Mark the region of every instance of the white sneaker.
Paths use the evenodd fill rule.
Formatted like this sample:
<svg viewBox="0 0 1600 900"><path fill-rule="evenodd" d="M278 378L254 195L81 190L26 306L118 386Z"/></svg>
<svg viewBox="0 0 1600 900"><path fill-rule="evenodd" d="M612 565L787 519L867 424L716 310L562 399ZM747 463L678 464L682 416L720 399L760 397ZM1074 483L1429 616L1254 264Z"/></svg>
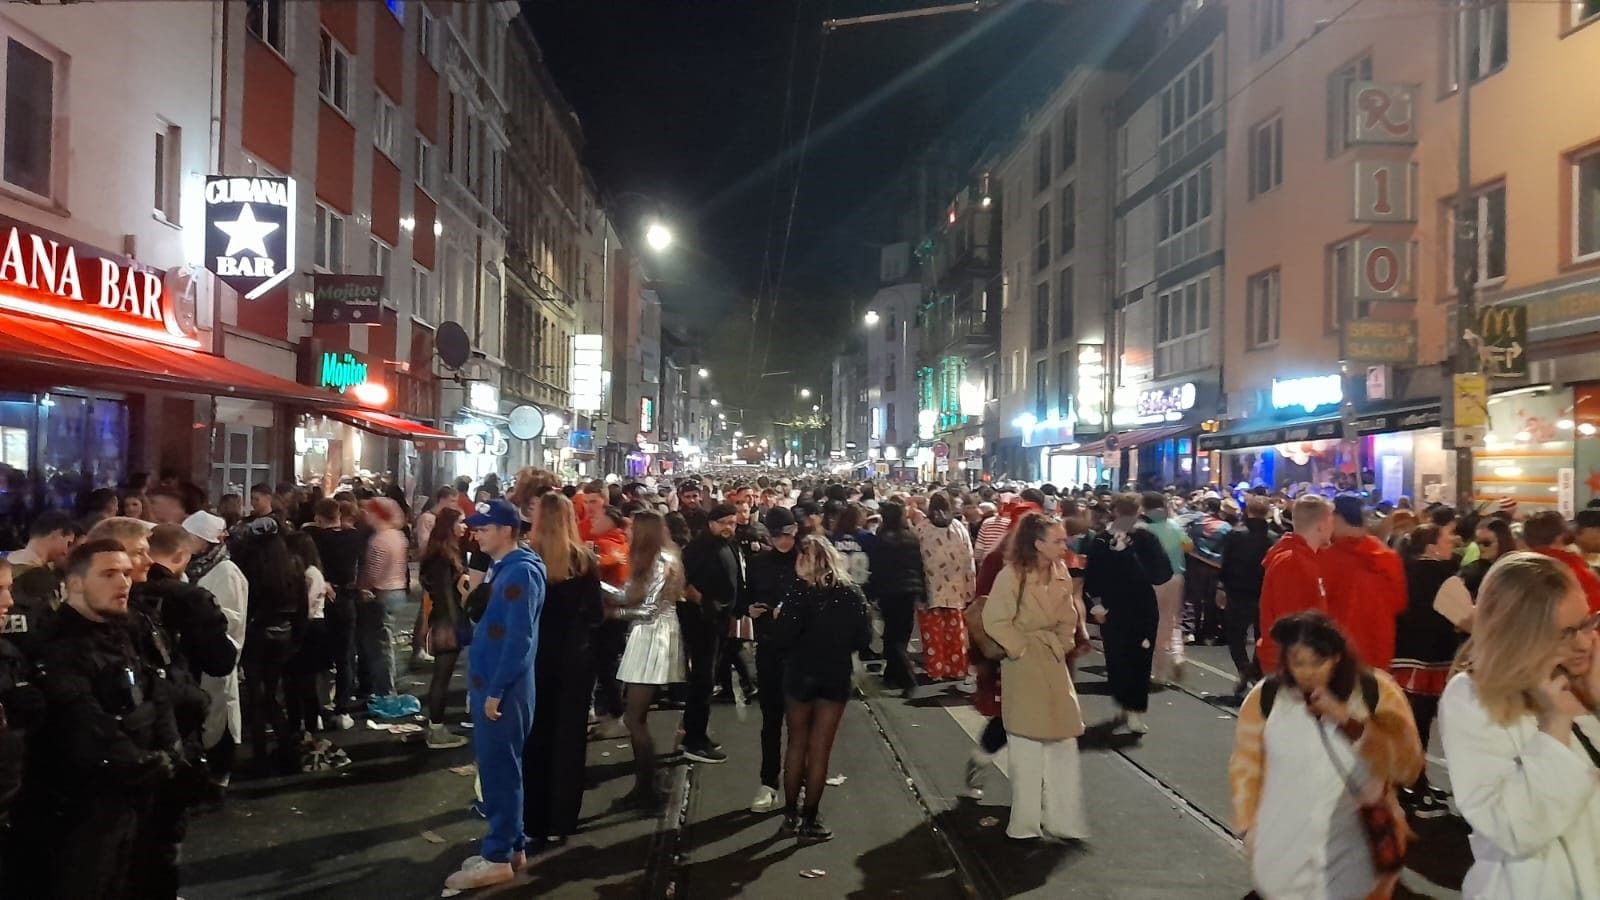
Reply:
<svg viewBox="0 0 1600 900"><path fill-rule="evenodd" d="M1150 730L1148 725L1141 714L1134 712L1127 713L1126 726L1131 733L1138 734L1147 734Z"/></svg>
<svg viewBox="0 0 1600 900"><path fill-rule="evenodd" d="M495 863L479 857L474 860L469 859L468 864L447 878L445 885L447 889L460 891L508 883L515 879L516 871L509 862Z"/></svg>
<svg viewBox="0 0 1600 900"><path fill-rule="evenodd" d="M347 714L339 714L333 718L333 723L338 730L348 730L354 726L354 718Z"/></svg>
<svg viewBox="0 0 1600 900"><path fill-rule="evenodd" d="M961 795L976 800L981 800L984 796L984 791L980 784L984 770L994 757L979 750L975 750L968 758L965 769L965 788Z"/></svg>
<svg viewBox="0 0 1600 900"><path fill-rule="evenodd" d="M752 813L769 813L778 806L779 799L777 791L770 787L764 785L759 788L757 793L751 802L749 808Z"/></svg>
<svg viewBox="0 0 1600 900"><path fill-rule="evenodd" d="M976 693L977 687L975 677L970 674L957 685L957 689L960 693L970 695Z"/></svg>

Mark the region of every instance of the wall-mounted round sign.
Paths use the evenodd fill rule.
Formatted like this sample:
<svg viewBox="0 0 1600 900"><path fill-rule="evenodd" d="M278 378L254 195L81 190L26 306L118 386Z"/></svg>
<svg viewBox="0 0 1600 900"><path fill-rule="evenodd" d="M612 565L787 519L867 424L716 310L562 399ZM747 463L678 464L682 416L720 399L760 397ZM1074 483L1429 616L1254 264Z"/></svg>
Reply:
<svg viewBox="0 0 1600 900"><path fill-rule="evenodd" d="M480 434L466 435L465 442L465 452L475 455L482 455L485 451L485 442L484 437Z"/></svg>
<svg viewBox="0 0 1600 900"><path fill-rule="evenodd" d="M543 411L535 406L523 404L514 408L509 415L508 429L512 437L522 440L532 440L538 438L544 433L545 425L545 419Z"/></svg>
<svg viewBox="0 0 1600 900"><path fill-rule="evenodd" d="M493 441L492 451L495 456L503 457L508 455L509 451L509 442L505 436L496 434Z"/></svg>
<svg viewBox="0 0 1600 900"><path fill-rule="evenodd" d="M457 370L463 367L470 357L470 340L462 326L454 321L446 321L439 325L435 334L435 343L436 353L443 364L450 369Z"/></svg>

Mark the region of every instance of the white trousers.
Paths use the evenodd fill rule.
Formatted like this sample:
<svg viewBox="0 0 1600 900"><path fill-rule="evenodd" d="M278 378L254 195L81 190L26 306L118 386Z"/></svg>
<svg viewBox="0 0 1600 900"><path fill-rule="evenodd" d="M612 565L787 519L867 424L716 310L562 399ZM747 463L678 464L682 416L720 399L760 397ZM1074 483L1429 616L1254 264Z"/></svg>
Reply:
<svg viewBox="0 0 1600 900"><path fill-rule="evenodd" d="M1185 647L1181 624L1181 616L1184 594L1184 575L1176 574L1166 582L1154 587L1158 605L1159 614L1152 676L1159 680L1170 680L1174 673L1176 664L1184 661Z"/></svg>
<svg viewBox="0 0 1600 900"><path fill-rule="evenodd" d="M1085 839L1090 835L1083 800L1077 739L1044 742L1008 734L1009 777L1012 796L1011 811L1006 833L1009 838L1052 837L1066 839Z"/></svg>

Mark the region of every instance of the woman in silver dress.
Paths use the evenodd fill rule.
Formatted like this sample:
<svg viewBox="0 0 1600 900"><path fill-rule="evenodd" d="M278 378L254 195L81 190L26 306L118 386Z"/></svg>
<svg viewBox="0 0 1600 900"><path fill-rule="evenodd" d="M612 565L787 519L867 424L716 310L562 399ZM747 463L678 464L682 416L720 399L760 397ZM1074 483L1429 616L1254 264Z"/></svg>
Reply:
<svg viewBox="0 0 1600 900"><path fill-rule="evenodd" d="M626 685L624 721L631 739L636 768L636 786L621 802L624 806L654 810L661 801L657 786L655 750L645 719L659 687L685 681L685 662L676 606L683 593L684 573L678 549L671 541L664 518L657 512L641 511L632 520L630 550L630 574L621 604L612 607L611 615L632 622L616 678Z"/></svg>

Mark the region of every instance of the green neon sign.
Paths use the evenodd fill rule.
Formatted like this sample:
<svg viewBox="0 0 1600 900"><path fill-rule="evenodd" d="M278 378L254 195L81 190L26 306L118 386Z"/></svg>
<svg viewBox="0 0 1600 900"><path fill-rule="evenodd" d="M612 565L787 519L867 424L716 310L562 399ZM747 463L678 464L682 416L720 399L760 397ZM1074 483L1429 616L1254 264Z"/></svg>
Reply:
<svg viewBox="0 0 1600 900"><path fill-rule="evenodd" d="M365 383L368 379L368 366L349 353L340 354L331 352L322 353L319 380L319 386L334 388L343 394L348 388Z"/></svg>

